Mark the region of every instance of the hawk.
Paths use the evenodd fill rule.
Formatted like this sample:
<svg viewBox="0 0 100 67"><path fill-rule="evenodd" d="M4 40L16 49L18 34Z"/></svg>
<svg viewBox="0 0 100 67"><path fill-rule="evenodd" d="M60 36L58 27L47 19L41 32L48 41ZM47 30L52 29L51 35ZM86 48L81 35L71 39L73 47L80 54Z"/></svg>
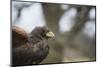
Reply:
<svg viewBox="0 0 100 67"><path fill-rule="evenodd" d="M30 33L25 33L27 32L22 29L22 28L15 26L13 26L12 29L12 65L15 66L24 66L29 65L38 64L45 59L49 52L49 47L47 41L48 43L48 39L56 37L55 36L50 30L45 27L37 27Z"/></svg>

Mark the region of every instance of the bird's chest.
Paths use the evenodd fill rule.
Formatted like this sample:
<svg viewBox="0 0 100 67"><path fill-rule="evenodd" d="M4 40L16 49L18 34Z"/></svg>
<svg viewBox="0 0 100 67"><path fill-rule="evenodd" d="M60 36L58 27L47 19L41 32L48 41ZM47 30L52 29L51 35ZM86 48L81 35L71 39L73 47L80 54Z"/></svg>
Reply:
<svg viewBox="0 0 100 67"><path fill-rule="evenodd" d="M39 42L35 45L33 46L32 50L34 53L36 57L37 55L37 58L41 58L41 59L46 57L48 53L49 49L49 48L46 41L41 41Z"/></svg>
<svg viewBox="0 0 100 67"><path fill-rule="evenodd" d="M32 47L32 51L33 51L33 56L35 56L33 57L34 60L35 60L36 63L38 63L41 62L47 55L49 51L49 48L46 41L41 41L36 44ZM35 58L34 57L35 57Z"/></svg>
<svg viewBox="0 0 100 67"><path fill-rule="evenodd" d="M28 63L32 62L35 63L39 63L47 56L49 49L49 48L46 41L41 41L33 45L29 43L26 44L28 45L22 46L19 48L14 49L14 54L13 54L15 59L18 60L18 64L20 60L21 61L23 61L19 63L25 62L23 63Z"/></svg>

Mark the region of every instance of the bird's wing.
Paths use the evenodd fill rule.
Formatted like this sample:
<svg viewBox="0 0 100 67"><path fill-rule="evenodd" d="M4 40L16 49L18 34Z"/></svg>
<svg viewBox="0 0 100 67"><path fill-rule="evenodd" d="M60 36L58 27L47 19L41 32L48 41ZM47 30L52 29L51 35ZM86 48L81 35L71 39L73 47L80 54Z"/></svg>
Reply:
<svg viewBox="0 0 100 67"><path fill-rule="evenodd" d="M12 47L17 47L23 45L27 42L27 38L28 34L22 29L18 27L14 26L12 28Z"/></svg>

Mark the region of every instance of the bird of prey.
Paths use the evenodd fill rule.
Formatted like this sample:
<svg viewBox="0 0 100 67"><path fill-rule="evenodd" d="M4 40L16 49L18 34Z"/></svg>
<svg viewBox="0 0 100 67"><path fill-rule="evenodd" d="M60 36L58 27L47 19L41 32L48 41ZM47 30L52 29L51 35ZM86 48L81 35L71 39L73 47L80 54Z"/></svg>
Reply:
<svg viewBox="0 0 100 67"><path fill-rule="evenodd" d="M53 38L54 38L54 36L53 32L52 32L48 29L45 27L37 27L30 33L29 34L21 28L16 26L12 26L12 66L24 66L29 65L38 64L44 59L45 59L48 54L49 50L48 42L47 44L48 39Z"/></svg>

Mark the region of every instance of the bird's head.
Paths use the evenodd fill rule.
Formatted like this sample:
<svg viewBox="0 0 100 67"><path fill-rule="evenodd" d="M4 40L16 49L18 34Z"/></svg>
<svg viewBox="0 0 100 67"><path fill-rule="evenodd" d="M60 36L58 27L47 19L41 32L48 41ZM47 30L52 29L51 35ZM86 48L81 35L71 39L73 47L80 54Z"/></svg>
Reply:
<svg viewBox="0 0 100 67"><path fill-rule="evenodd" d="M54 40L55 36L54 33L51 31L46 27L37 27L30 33L32 34L36 34L34 35L41 38L45 38L48 39L53 38Z"/></svg>

